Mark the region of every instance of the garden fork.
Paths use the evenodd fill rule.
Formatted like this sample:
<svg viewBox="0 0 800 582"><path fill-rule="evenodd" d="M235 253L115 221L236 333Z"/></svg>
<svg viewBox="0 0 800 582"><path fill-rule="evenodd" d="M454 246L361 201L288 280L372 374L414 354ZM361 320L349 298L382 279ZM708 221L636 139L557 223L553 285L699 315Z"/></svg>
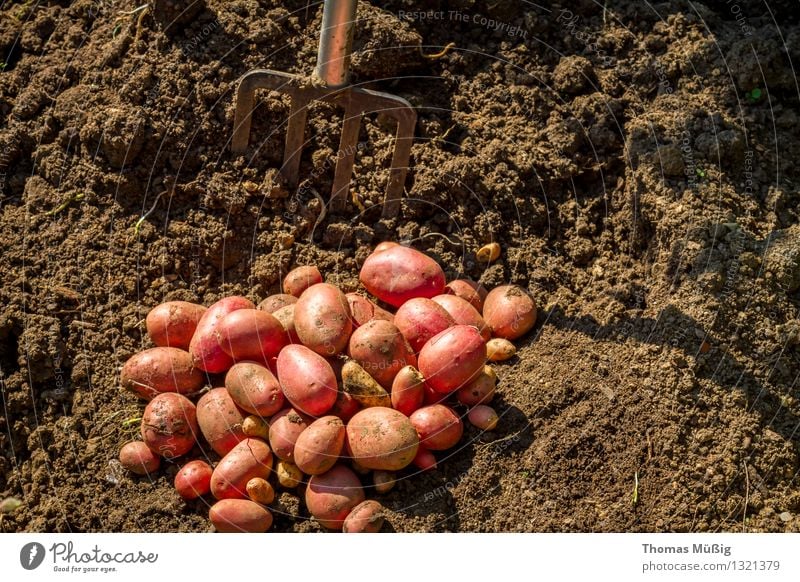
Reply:
<svg viewBox="0 0 800 582"><path fill-rule="evenodd" d="M395 95L351 86L349 82L349 71L358 0L324 0L323 15L316 67L312 78L266 69L257 69L247 72L241 79L237 89L234 129L231 148L234 153L245 153L249 143L255 91L264 88L290 95L291 103L281 173L292 188L298 185L301 154L305 141L305 130L309 105L313 101L324 101L344 107L344 117L329 207L340 211L345 205L352 176L362 115L369 113L382 113L397 119L396 139L383 210L383 218L393 218L398 214L409 162L417 115L408 101Z"/></svg>

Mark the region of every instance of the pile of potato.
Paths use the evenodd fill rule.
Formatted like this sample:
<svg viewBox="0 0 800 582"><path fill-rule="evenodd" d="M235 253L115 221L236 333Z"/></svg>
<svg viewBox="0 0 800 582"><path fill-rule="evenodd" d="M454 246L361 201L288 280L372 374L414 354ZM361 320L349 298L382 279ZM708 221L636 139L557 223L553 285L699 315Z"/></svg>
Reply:
<svg viewBox="0 0 800 582"><path fill-rule="evenodd" d="M493 430L499 417L488 405L495 393L496 376L487 361L507 360L516 353L512 341L531 330L538 314L534 300L520 286L504 285L489 291L469 280L446 281L441 267L427 255L396 243L381 243L364 263L359 276L364 288L388 309L358 293L346 293L324 281L316 266L297 267L284 278L283 293L268 297L257 306L244 297L227 297L208 307L174 300L155 307L145 319L148 333L155 346L131 357L121 369L121 385L149 401L141 418L141 440L123 445L119 461L129 470L142 476L158 470L161 458L173 460L207 444L221 459L213 469L205 460L189 460L175 476L175 490L188 501L210 493L217 500L208 514L217 531L264 532L272 525L273 483L289 489L304 486L307 511L325 528L349 532L377 532L383 524L383 507L375 500L366 500L362 480L370 479L377 493L390 491L398 472L412 465L422 471L436 468L435 452L455 447L463 435L462 416L449 404L468 407L467 420L482 430Z"/></svg>

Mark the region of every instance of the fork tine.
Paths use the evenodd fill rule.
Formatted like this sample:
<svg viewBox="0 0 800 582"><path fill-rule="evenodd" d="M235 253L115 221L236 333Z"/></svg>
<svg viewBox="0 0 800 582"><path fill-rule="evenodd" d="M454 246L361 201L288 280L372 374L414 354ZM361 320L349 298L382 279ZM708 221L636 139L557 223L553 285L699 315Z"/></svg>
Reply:
<svg viewBox="0 0 800 582"><path fill-rule="evenodd" d="M281 172L291 187L295 187L299 182L299 171L302 151L305 139L305 129L307 120L309 100L301 98L296 94L291 98L291 107L285 140L284 160Z"/></svg>
<svg viewBox="0 0 800 582"><path fill-rule="evenodd" d="M333 210L342 210L345 206L353 172L357 143L361 122L361 111L348 104L344 117L338 154L339 158L336 165L334 181L331 194L330 205Z"/></svg>

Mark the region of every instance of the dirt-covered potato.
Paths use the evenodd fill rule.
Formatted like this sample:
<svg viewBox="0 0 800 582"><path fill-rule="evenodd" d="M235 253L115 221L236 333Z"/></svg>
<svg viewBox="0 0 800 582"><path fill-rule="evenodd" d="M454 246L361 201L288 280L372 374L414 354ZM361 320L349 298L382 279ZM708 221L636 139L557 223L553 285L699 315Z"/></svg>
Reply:
<svg viewBox="0 0 800 582"><path fill-rule="evenodd" d="M321 355L329 357L343 352L347 346L352 330L352 320L349 304L344 294L335 286L325 283L318 283L305 290L294 307L294 322L295 332L302 344Z"/></svg>
<svg viewBox="0 0 800 582"><path fill-rule="evenodd" d="M153 452L167 459L178 457L190 451L194 445L199 431L196 415L196 407L189 399L182 395L175 393L165 393L158 395L149 402L144 411L141 423L141 433L143 440Z"/></svg>
<svg viewBox="0 0 800 582"><path fill-rule="evenodd" d="M354 507L343 523L342 530L345 533L376 533L380 531L385 519L384 508L379 502L372 500L367 500Z"/></svg>
<svg viewBox="0 0 800 582"><path fill-rule="evenodd" d="M197 418L200 430L208 443L217 454L224 456L245 437L243 429L243 423L246 413L237 407L226 388L220 387L206 392L199 400L197 404Z"/></svg>
<svg viewBox="0 0 800 582"><path fill-rule="evenodd" d="M357 293L346 293L346 297L350 308L354 330L368 322L374 319L380 319L392 322L394 315L380 307L365 297Z"/></svg>
<svg viewBox="0 0 800 582"><path fill-rule="evenodd" d="M391 404L390 396L383 387L354 360L348 360L343 366L341 375L342 381L343 391L348 394L362 406L367 407L378 406L389 407Z"/></svg>
<svg viewBox="0 0 800 582"><path fill-rule="evenodd" d="M268 368L256 362L240 362L231 367L225 377L225 386L234 402L239 408L250 413L266 417L274 415L283 408L285 400L279 381Z"/></svg>
<svg viewBox="0 0 800 582"><path fill-rule="evenodd" d="M157 347L142 351L130 357L123 366L120 376L121 385L126 389L136 394L141 398L149 400L161 393L174 392L185 394L196 392L203 386L205 375L202 371L194 366L191 355L187 351L174 347Z"/></svg>
<svg viewBox="0 0 800 582"><path fill-rule="evenodd" d="M349 455L362 466L371 469L397 471L409 465L416 455L419 442L417 431L406 416L392 408L372 407L359 412L347 423L347 444Z"/></svg>
<svg viewBox="0 0 800 582"><path fill-rule="evenodd" d="M157 471L160 465L160 457L155 453L142 441L131 441L122 446L119 453L119 460L121 465L126 469L138 475L146 475L151 474Z"/></svg>
<svg viewBox="0 0 800 582"><path fill-rule="evenodd" d="M448 406L441 404L435 404L418 409L408 418L417 431L421 445L430 450L439 451L449 449L457 444L463 433L463 424L458 414Z"/></svg>
<svg viewBox="0 0 800 582"><path fill-rule="evenodd" d="M503 338L493 338L487 342L487 354L488 360L494 362L505 361L511 358L515 355L517 350L513 343Z"/></svg>
<svg viewBox="0 0 800 582"><path fill-rule="evenodd" d="M314 285L323 282L323 278L319 270L316 266L300 266L290 271L283 280L283 289L284 293L296 297L300 297L305 290Z"/></svg>
<svg viewBox="0 0 800 582"><path fill-rule="evenodd" d="M290 462L294 462L294 450L296 442L302 432L307 428L310 423L309 418L290 407L281 411L272 417L270 421L269 436L269 443L275 455L282 460Z"/></svg>
<svg viewBox="0 0 800 582"><path fill-rule="evenodd" d="M444 293L457 296L465 300L469 303L480 313L482 313L484 300L489 291L481 284L471 280L465 279L457 279L448 283L444 289Z"/></svg>
<svg viewBox="0 0 800 582"><path fill-rule="evenodd" d="M346 434L345 427L341 419L335 416L325 416L311 423L299 436L295 444L293 459L298 468L307 475L315 475L323 473L329 470L334 466L342 452Z"/></svg>
<svg viewBox="0 0 800 582"><path fill-rule="evenodd" d="M345 520L353 508L365 500L365 495L359 479L350 469L343 465L336 465L328 472L310 477L305 496L306 505L310 514L324 527L331 530L341 530Z"/></svg>
<svg viewBox="0 0 800 582"><path fill-rule="evenodd" d="M263 506L248 499L223 499L214 504L209 511L209 519L219 533L264 533L271 527L273 520L271 512Z"/></svg>
<svg viewBox="0 0 800 582"><path fill-rule="evenodd" d="M350 338L348 349L348 355L370 374L382 387L388 390L392 385L394 378L401 368L407 365L416 363L416 359L401 332L392 322L376 319L364 324L354 331Z"/></svg>
<svg viewBox="0 0 800 582"><path fill-rule="evenodd" d="M359 277L366 290L379 299L395 307L399 307L408 300L419 297L431 298L442 293L445 283L445 276L439 264L428 256L414 249L398 245L392 245L379 252L373 252L365 261L361 269Z"/></svg>
<svg viewBox="0 0 800 582"><path fill-rule="evenodd" d="M258 477L264 479L268 477L272 468L272 456L269 446L264 442L258 439L246 438L239 443L227 454L220 461L214 470L211 479L211 491L216 499L247 498L246 486L249 480Z"/></svg>
<svg viewBox="0 0 800 582"><path fill-rule="evenodd" d="M457 391L456 396L459 402L468 406L474 406L480 404L488 404L493 400L496 389L496 381L494 376L487 373L483 370L478 374L479 375Z"/></svg>
<svg viewBox="0 0 800 582"><path fill-rule="evenodd" d="M521 337L530 331L536 323L537 313L536 303L527 291L516 285L502 285L491 290L484 301L483 316L487 324L491 328L493 336L511 340Z"/></svg>
<svg viewBox="0 0 800 582"><path fill-rule="evenodd" d="M148 335L156 346L165 347L173 347L187 350L199 322L206 310L204 306L185 301L170 301L161 304L152 309L148 314L145 321Z"/></svg>
<svg viewBox="0 0 800 582"><path fill-rule="evenodd" d="M298 297L283 293L282 293L269 296L258 304L257 309L273 314L280 309L286 306L296 303Z"/></svg>

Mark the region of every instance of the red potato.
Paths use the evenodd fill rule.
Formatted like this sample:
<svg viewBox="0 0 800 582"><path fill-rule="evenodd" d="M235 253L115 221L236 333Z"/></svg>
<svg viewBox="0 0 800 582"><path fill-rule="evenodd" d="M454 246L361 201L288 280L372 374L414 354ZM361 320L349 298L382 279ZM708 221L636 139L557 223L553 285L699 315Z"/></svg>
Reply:
<svg viewBox="0 0 800 582"><path fill-rule="evenodd" d="M310 475L316 475L327 472L333 467L341 454L344 444L346 431L342 420L335 416L325 416L315 421L304 430L297 439L294 449L294 462L303 473Z"/></svg>
<svg viewBox="0 0 800 582"><path fill-rule="evenodd" d="M240 442L245 438L243 427L245 413L237 407L226 388L220 387L211 390L203 395L197 403L197 418L200 429L206 441L217 454L224 456Z"/></svg>
<svg viewBox="0 0 800 582"><path fill-rule="evenodd" d="M447 406L440 404L435 404L418 409L408 418L418 433L421 445L430 450L439 451L449 449L457 444L463 433L463 424L457 413Z"/></svg>
<svg viewBox="0 0 800 582"><path fill-rule="evenodd" d="M369 469L395 471L399 470L410 464L416 455L419 444L418 434L408 417L393 409L382 407L370 407L359 412L347 423L347 448L350 456L362 466Z"/></svg>
<svg viewBox="0 0 800 582"><path fill-rule="evenodd" d="M475 406L479 404L487 404L493 400L496 389L496 381L494 376L487 374L484 368L479 375L467 384L458 390L456 395L459 402L467 406Z"/></svg>
<svg viewBox="0 0 800 582"><path fill-rule="evenodd" d="M425 406L433 404L441 403L448 399L451 393L444 393L438 392L433 389L426 383L424 387L424 399L423 403Z"/></svg>
<svg viewBox="0 0 800 582"><path fill-rule="evenodd" d="M187 350L199 322L206 310L204 306L184 301L170 301L161 304L152 309L146 317L146 327L150 338L156 346L165 347L173 347Z"/></svg>
<svg viewBox="0 0 800 582"><path fill-rule="evenodd" d="M419 297L431 298L442 293L445 283L444 273L438 263L428 256L411 248L398 245L393 245L386 249L372 254L366 259L361 269L359 277L366 290L379 299L395 307L399 307L408 300Z"/></svg>
<svg viewBox="0 0 800 582"><path fill-rule="evenodd" d="M373 254L379 253L392 247L399 246L399 243L391 241L383 241L376 246L372 253Z"/></svg>
<svg viewBox="0 0 800 582"><path fill-rule="evenodd" d="M238 309L221 318L214 332L220 347L235 361L251 360L260 361L265 361L277 356L281 349L289 343L288 336L280 321L272 315L266 312L253 309Z"/></svg>
<svg viewBox="0 0 800 582"><path fill-rule="evenodd" d="M361 408L360 403L348 393L340 389L333 407L329 410L329 414L340 418L343 422L347 423Z"/></svg>
<svg viewBox="0 0 800 582"><path fill-rule="evenodd" d="M305 290L314 285L323 282L323 278L320 272L316 266L300 266L290 271L283 280L283 292L296 297L300 297Z"/></svg>
<svg viewBox="0 0 800 582"><path fill-rule="evenodd" d="M537 310L535 302L527 291L516 285L502 285L491 290L484 301L483 316L487 324L491 328L493 336L511 340L516 339L524 335L533 328L536 322Z"/></svg>
<svg viewBox="0 0 800 582"><path fill-rule="evenodd" d="M126 469L138 475L146 475L151 474L158 470L160 463L160 457L156 454L142 441L131 441L122 446L119 453L119 460L121 465Z"/></svg>
<svg viewBox="0 0 800 582"><path fill-rule="evenodd" d="M376 533L380 531L385 519L383 506L375 500L367 500L354 507L343 523L342 530L345 533Z"/></svg>
<svg viewBox="0 0 800 582"><path fill-rule="evenodd" d="M285 400L280 384L277 379L269 369L257 362L241 362L234 365L227 373L225 379L225 386L234 402L238 407L247 412L265 417L272 416L283 408Z"/></svg>
<svg viewBox="0 0 800 582"><path fill-rule="evenodd" d="M219 533L264 533L272 526L273 518L269 510L251 500L243 499L225 499L217 502L209 509L209 519Z"/></svg>
<svg viewBox="0 0 800 582"><path fill-rule="evenodd" d="M426 343L433 337L446 329L455 325L455 321L445 308L432 300L427 298L415 298L407 301L399 308L395 316L395 324L414 351L419 352Z"/></svg>
<svg viewBox="0 0 800 582"><path fill-rule="evenodd" d="M271 295L258 304L257 309L273 314L278 310L289 305L295 304L298 298L295 296L283 293Z"/></svg>
<svg viewBox="0 0 800 582"><path fill-rule="evenodd" d="M408 417L412 413L423 405L425 393L425 382L423 377L419 371L413 366L406 366L400 370L394 379L391 389L391 401L392 407Z"/></svg>
<svg viewBox="0 0 800 582"><path fill-rule="evenodd" d="M304 291L295 305L294 314L295 331L302 344L321 355L330 356L340 353L347 347L352 330L352 323L349 305L346 296L336 287L326 283L320 283L310 287Z"/></svg>
<svg viewBox="0 0 800 582"><path fill-rule="evenodd" d="M199 433L195 405L185 396L175 393L166 393L158 395L149 402L144 411L141 423L141 432L143 440L153 452L167 459L178 457L190 451L194 445L196 437Z"/></svg>
<svg viewBox="0 0 800 582"><path fill-rule="evenodd" d="M331 530L341 530L345 520L353 508L365 500L365 495L359 479L355 473L343 465L337 465L327 472L320 475L315 475L310 478L305 495L306 505L310 514L324 527Z"/></svg>
<svg viewBox="0 0 800 582"><path fill-rule="evenodd" d="M404 366L417 363L399 328L389 321L381 320L372 320L356 329L350 338L348 349L348 355L370 374L385 389L390 389L395 376Z"/></svg>
<svg viewBox="0 0 800 582"><path fill-rule="evenodd" d="M482 430L487 431L494 430L499 420L497 415L493 408L483 405L478 405L471 409L468 414L468 421L476 427Z"/></svg>
<svg viewBox="0 0 800 582"><path fill-rule="evenodd" d="M124 388L136 394L141 398L149 400L161 393L172 392L186 394L198 391L204 384L205 376L202 371L193 366L191 354L181 349L173 347L157 347L145 350L134 355L128 359L121 370L120 381Z"/></svg>
<svg viewBox="0 0 800 582"><path fill-rule="evenodd" d="M291 404L300 411L311 416L321 416L328 412L336 401L338 393L338 385L336 377L330 363L324 358L303 345L292 344L285 347L278 356L277 363L278 378L283 389L284 394Z"/></svg>
<svg viewBox="0 0 800 582"><path fill-rule="evenodd" d="M456 325L436 335L427 342L420 352L418 359L418 368L425 378L427 385L437 392L446 393L459 389L474 378L483 368L487 359L486 347L482 337L475 327L462 325Z"/></svg>
<svg viewBox="0 0 800 582"><path fill-rule="evenodd" d="M467 279L457 279L450 282L445 286L444 293L457 296L465 300L469 303L481 314L484 301L489 291L481 284Z"/></svg>
<svg viewBox="0 0 800 582"><path fill-rule="evenodd" d="M372 320L379 319L393 322L394 315L375 304L365 297L357 293L348 293L345 295L349 305L352 317L353 329L357 329L359 326L363 325Z"/></svg>
<svg viewBox="0 0 800 582"><path fill-rule="evenodd" d="M275 455L281 460L294 463L294 450L296 442L302 432L307 428L310 423L307 418L290 407L281 411L270 419L269 438L269 443Z"/></svg>
<svg viewBox="0 0 800 582"><path fill-rule="evenodd" d="M266 479L272 468L272 454L269 446L264 442L258 439L246 438L235 446L231 451L222 458L213 472L211 479L211 491L214 497L218 499L247 498L246 486L249 480L258 477Z"/></svg>
<svg viewBox="0 0 800 582"><path fill-rule="evenodd" d="M479 331L484 341L489 341L491 337L491 331L478 311L467 301L455 295L445 295L434 296L433 301L437 303L443 307L453 319L456 324L472 326L476 327Z"/></svg>
<svg viewBox="0 0 800 582"><path fill-rule="evenodd" d="M192 500L207 494L210 492L211 488L210 484L213 471L209 464L201 460L193 460L188 463L179 469L175 476L174 483L175 489L182 498L186 500Z"/></svg>
<svg viewBox="0 0 800 582"><path fill-rule="evenodd" d="M421 446L420 446L417 454L412 462L414 466L423 471L433 470L437 468L437 461L434 455L427 449Z"/></svg>
<svg viewBox="0 0 800 582"><path fill-rule="evenodd" d="M189 346L189 351L192 355L194 365L200 369L210 373L220 373L225 371L233 364L233 360L221 347L214 332L222 319L230 313L240 309L255 309L254 303L243 297L234 296L224 298L210 306L198 323L197 328Z"/></svg>

